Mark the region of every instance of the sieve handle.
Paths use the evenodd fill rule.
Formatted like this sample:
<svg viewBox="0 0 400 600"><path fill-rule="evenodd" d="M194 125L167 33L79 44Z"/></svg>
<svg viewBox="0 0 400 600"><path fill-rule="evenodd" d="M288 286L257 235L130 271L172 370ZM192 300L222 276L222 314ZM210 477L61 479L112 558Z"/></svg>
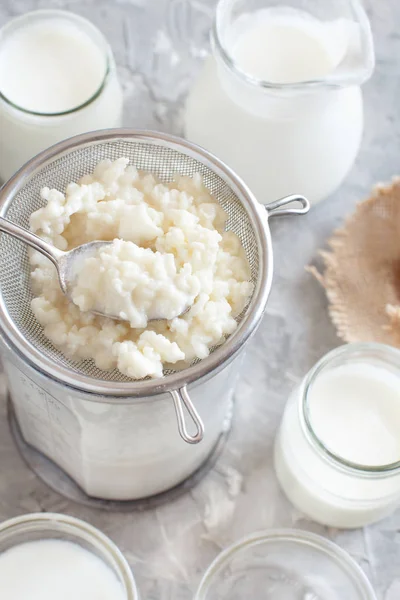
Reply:
<svg viewBox="0 0 400 600"><path fill-rule="evenodd" d="M310 208L310 204L308 200L303 196L299 195L290 195L265 205L265 208L267 212L269 217L283 216L290 215L302 215L308 213ZM294 203L300 206L289 208L280 209L281 207L289 205Z"/></svg>
<svg viewBox="0 0 400 600"><path fill-rule="evenodd" d="M189 396L186 386L184 386L177 390L171 390L170 393L173 399L178 423L178 430L180 435L184 441L190 444L197 444L203 439L204 433L204 425L200 417ZM196 427L196 431L194 435L189 434L187 430L183 407L184 405L186 409Z"/></svg>
<svg viewBox="0 0 400 600"><path fill-rule="evenodd" d="M10 235L27 244L47 257L58 267L58 259L62 257L65 253L44 241L44 240L27 230L4 218L0 217L0 231Z"/></svg>

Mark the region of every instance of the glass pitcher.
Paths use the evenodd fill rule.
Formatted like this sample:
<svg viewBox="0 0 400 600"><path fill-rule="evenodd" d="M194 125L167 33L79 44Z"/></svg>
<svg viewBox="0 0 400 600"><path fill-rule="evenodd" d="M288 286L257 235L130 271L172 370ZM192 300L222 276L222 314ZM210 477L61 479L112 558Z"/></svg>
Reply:
<svg viewBox="0 0 400 600"><path fill-rule="evenodd" d="M211 36L212 54L207 60L187 99L184 120L186 137L204 147L222 159L242 177L262 203L296 192L303 194L315 203L333 192L341 183L352 166L359 149L363 128L363 104L360 85L371 76L374 65L373 41L368 19L360 0L287 0L285 7L277 0L219 0Z"/></svg>

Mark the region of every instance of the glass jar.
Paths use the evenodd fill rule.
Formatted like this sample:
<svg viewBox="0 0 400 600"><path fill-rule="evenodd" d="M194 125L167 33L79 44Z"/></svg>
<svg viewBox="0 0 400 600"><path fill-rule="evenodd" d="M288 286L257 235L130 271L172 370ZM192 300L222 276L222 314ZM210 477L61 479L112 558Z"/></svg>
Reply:
<svg viewBox="0 0 400 600"><path fill-rule="evenodd" d="M380 344L350 344L339 348L329 353L316 364L289 398L275 443L275 471L282 488L292 504L309 517L325 525L343 528L351 528L360 527L381 519L395 509L400 502L400 461L389 464L370 466L349 461L333 452L321 438L313 425L310 410L310 397L322 375L326 375L343 366L372 370L378 368L383 375L395 380L400 389L400 352L396 349Z"/></svg>
<svg viewBox="0 0 400 600"><path fill-rule="evenodd" d="M0 180L6 180L28 160L44 149L64 139L84 132L121 126L123 101L122 90L117 77L116 67L111 48L101 32L90 22L74 13L58 10L38 10L24 15L9 22L0 31L0 53L2 43L29 25L55 20L75 27L95 44L104 59L104 75L99 87L95 93L80 105L61 113L50 113L32 112L15 104L0 91Z"/></svg>
<svg viewBox="0 0 400 600"><path fill-rule="evenodd" d="M367 17L359 0L347 0L331 3L321 0L287 0L284 7L276 0L220 0L211 36L212 54L207 60L187 99L184 123L186 137L214 153L228 164L242 177L261 203L298 191L303 194L313 203L331 194L340 184L352 166L359 149L363 128L363 106L360 84L370 77L374 63L373 42ZM313 43L330 44L335 62L327 74L313 77L309 80L292 83L273 83L242 69L236 57L237 46L243 32L249 30L251 23L261 21L264 14L300 18L313 29ZM263 64L262 42L250 57L256 68ZM307 56L310 62L315 52Z"/></svg>
<svg viewBox="0 0 400 600"><path fill-rule="evenodd" d="M198 477L201 468L209 464L224 439L231 420L234 387L247 342L260 323L272 284L273 256L269 220L277 215L304 214L308 209L307 200L297 196L273 203L262 210L246 187L226 166L208 153L184 141L162 133L150 133L116 129L86 134L69 139L45 151L30 161L0 190L0 215L26 228L32 213L44 204L39 192L46 185L63 191L69 183L77 180L101 160L125 156L139 169L153 172L166 181L178 171L183 175L203 172L207 187L230 213L229 229L237 232L248 255L254 287L252 298L240 317L237 329L207 357L176 370L166 369L164 377L137 381L124 377L120 372L99 370L92 361L73 362L56 349L46 337L31 310L30 266L26 246L7 235L0 236L0 253L5 259L0 275L0 350L17 424L26 443L44 458L53 472L57 465L66 478L53 477L53 487L71 497L64 484L73 482L82 494L74 500L92 504L94 498L104 499L108 509L112 500L133 501L148 499L153 503L159 498L150 498L182 484L181 489L187 489L186 478ZM36 472L38 461L34 459L28 462ZM292 202L300 203L301 207L289 208Z"/></svg>
<svg viewBox="0 0 400 600"><path fill-rule="evenodd" d="M240 600L250 598L267 598L271 600L308 599L326 598L330 600L377 600L372 588L361 569L349 555L335 544L317 535L305 531L295 530L273 530L251 535L222 552L205 572L194 600Z"/></svg>
<svg viewBox="0 0 400 600"><path fill-rule="evenodd" d="M91 504L105 507L112 508L106 501L139 501L160 495L195 475L220 447L231 424L232 412L232 397L243 353L215 376L197 382L189 388L191 399L200 412L205 432L202 442L188 447L178 432L176 412L169 393L160 393L150 398L143 393L142 397L129 398L88 393L68 386L32 367L0 336L0 350L9 387L12 409L18 424L18 433L30 448L34 448L52 461L52 468L41 469L41 462L34 456L28 455L28 463L51 487L73 499ZM78 490L71 486L69 477L78 485ZM54 474L54 463L61 469Z"/></svg>
<svg viewBox="0 0 400 600"><path fill-rule="evenodd" d="M42 540L58 540L72 542L90 552L102 560L105 564L115 575L122 586L126 600L140 600L131 570L124 556L115 544L99 530L85 522L66 515L53 513L33 513L10 519L0 524L0 554L8 550L24 543Z"/></svg>

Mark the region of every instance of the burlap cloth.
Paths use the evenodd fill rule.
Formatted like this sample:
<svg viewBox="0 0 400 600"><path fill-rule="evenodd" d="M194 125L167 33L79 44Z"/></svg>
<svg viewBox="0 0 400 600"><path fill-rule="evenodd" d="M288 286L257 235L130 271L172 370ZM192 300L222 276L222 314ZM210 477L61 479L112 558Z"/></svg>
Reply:
<svg viewBox="0 0 400 600"><path fill-rule="evenodd" d="M366 341L374 341L400 347L400 178L396 178L390 185L378 185L373 191L371 197L360 203L341 229L335 231L328 243L330 251L321 253L325 267L324 274L319 273L315 267L309 268L326 290L329 303L329 313L340 337L347 342Z"/></svg>

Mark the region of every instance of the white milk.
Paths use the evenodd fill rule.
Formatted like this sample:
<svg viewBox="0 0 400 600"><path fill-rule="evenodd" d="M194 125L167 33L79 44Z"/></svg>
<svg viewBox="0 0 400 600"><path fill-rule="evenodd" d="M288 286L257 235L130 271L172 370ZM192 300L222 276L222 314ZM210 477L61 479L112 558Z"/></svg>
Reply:
<svg viewBox="0 0 400 600"><path fill-rule="evenodd" d="M332 23L327 27L324 23L308 19L297 12L285 14L275 13L270 10L260 11L244 21L243 26L237 26L239 36L232 49L232 56L238 67L244 72L260 80L275 83L293 83L322 78L334 70L343 57L346 47L346 39L343 26L332 27ZM341 37L335 44L331 37L338 32Z"/></svg>
<svg viewBox="0 0 400 600"><path fill-rule="evenodd" d="M69 388L24 364L16 353L0 339L0 349L18 423L25 441L46 456L65 472L91 497L115 500L136 500L156 495L174 487L189 477L208 459L224 433L229 429L232 415L232 397L244 352L239 353L237 357L214 376L190 387L190 396L203 421L206 433L201 443L188 447L179 435L174 407L168 392L154 397L132 398L128 404L121 404L119 397L110 396L106 403L104 397ZM54 485L61 486L58 478Z"/></svg>
<svg viewBox="0 0 400 600"><path fill-rule="evenodd" d="M106 70L106 57L91 38L72 22L54 19L35 22L18 30L0 46L0 89L3 95L14 104L25 110L50 114L72 110L88 100L101 86Z"/></svg>
<svg viewBox="0 0 400 600"><path fill-rule="evenodd" d="M287 405L275 446L275 467L278 478L287 496L297 508L315 520L327 525L341 527L357 527L378 520L390 512L400 501L400 470L391 470L384 467L400 460L400 374L373 363L360 361L342 365L317 374L308 391L308 411L310 426L305 425L303 403L305 388L304 382L293 394ZM342 460L360 465L354 468L344 465ZM381 473L373 473L373 467L380 467ZM323 448L331 453L331 458Z"/></svg>
<svg viewBox="0 0 400 600"><path fill-rule="evenodd" d="M11 22L0 31L0 128L2 134L0 140L0 179L5 180L35 154L53 144L73 135L93 130L120 126L122 114L122 93L117 77L111 50L99 31L87 21L72 13L45 10L30 13Z"/></svg>
<svg viewBox="0 0 400 600"><path fill-rule="evenodd" d="M326 448L336 455L348 461L362 465L375 466L386 465L400 461L400 378L381 368L360 364L345 365L322 374L313 384L309 398L310 422L313 429Z"/></svg>
<svg viewBox="0 0 400 600"><path fill-rule="evenodd" d="M123 586L113 571L97 556L75 543L53 539L27 542L13 547L0 554L0 581L1 597L5 600L125 600L127 597Z"/></svg>
<svg viewBox="0 0 400 600"><path fill-rule="evenodd" d="M185 132L187 138L203 146L221 158L242 177L262 203L295 192L305 194L313 203L333 192L343 180L353 163L359 148L363 127L363 112L361 91L357 86L340 87L341 76L337 76L336 86L328 86L328 79L333 77L350 48L355 46L360 34L357 25L344 19L322 22L301 11L275 8L242 15L228 27L227 23L218 27L212 55L207 61L187 100L185 118ZM282 91L278 84L300 84ZM306 82L320 80L317 88ZM223 56L220 43L225 49L229 58ZM269 82L269 87L264 87L258 82Z"/></svg>

